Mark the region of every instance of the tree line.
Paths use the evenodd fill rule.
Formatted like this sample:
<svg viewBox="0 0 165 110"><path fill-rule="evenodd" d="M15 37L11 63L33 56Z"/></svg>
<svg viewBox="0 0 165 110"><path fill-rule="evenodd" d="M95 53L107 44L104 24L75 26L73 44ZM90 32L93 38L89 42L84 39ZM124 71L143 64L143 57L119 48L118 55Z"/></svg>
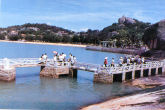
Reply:
<svg viewBox="0 0 165 110"><path fill-rule="evenodd" d="M73 43L92 44L98 45L100 42L101 41L108 41L112 42L115 40L117 41L116 44L119 47L123 45L129 46L132 45L140 45L140 44L142 41L143 36L146 29L146 28L150 26L150 23L146 23L136 20L136 23L132 24L126 24L114 23L110 26L107 27L100 31L98 30L94 30L88 29L88 31L84 32L80 32L77 34L76 35L73 31L67 30L61 28L50 26L45 25L47 24L26 24L22 26L24 27L28 27L30 26L39 28L41 30L36 31L32 30L25 30L19 31L18 35L16 35L8 36L8 39L11 40L23 40L23 39L27 41L38 41L49 42L53 42L58 43L56 42ZM68 33L68 35L67 35L60 36L53 33L60 31L58 30L62 30ZM5 38L5 34L1 34L0 37L0 39L4 40ZM22 34L26 35L26 37L23 37Z"/></svg>

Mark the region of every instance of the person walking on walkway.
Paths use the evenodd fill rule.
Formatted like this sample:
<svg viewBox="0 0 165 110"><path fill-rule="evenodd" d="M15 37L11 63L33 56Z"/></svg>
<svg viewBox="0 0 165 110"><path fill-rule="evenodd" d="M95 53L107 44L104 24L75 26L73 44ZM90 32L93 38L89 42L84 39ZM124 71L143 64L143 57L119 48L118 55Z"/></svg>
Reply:
<svg viewBox="0 0 165 110"><path fill-rule="evenodd" d="M130 64L130 60L131 62L130 58L131 57L127 58L127 66L131 65Z"/></svg>
<svg viewBox="0 0 165 110"><path fill-rule="evenodd" d="M123 60L123 63L126 64L127 62L127 57L125 56Z"/></svg>
<svg viewBox="0 0 165 110"><path fill-rule="evenodd" d="M115 62L114 58L112 58L111 67L114 67L115 66Z"/></svg>
<svg viewBox="0 0 165 110"><path fill-rule="evenodd" d="M47 63L47 59L48 57L46 53L43 55L44 64L45 63Z"/></svg>
<svg viewBox="0 0 165 110"><path fill-rule="evenodd" d="M54 65L56 68L57 64L57 55L54 55L53 59L54 61Z"/></svg>
<svg viewBox="0 0 165 110"><path fill-rule="evenodd" d="M104 62L104 66L107 67L108 63L108 59L107 61L108 57L105 57Z"/></svg>
<svg viewBox="0 0 165 110"><path fill-rule="evenodd" d="M143 64L145 64L145 60L143 56L141 60Z"/></svg>
<svg viewBox="0 0 165 110"><path fill-rule="evenodd" d="M120 57L119 61L119 65L122 66L123 64L123 59L124 61L123 57Z"/></svg>
<svg viewBox="0 0 165 110"><path fill-rule="evenodd" d="M137 63L140 64L141 64L141 58L139 56Z"/></svg>
<svg viewBox="0 0 165 110"><path fill-rule="evenodd" d="M43 58L43 53L39 59L41 62L42 63L44 63Z"/></svg>

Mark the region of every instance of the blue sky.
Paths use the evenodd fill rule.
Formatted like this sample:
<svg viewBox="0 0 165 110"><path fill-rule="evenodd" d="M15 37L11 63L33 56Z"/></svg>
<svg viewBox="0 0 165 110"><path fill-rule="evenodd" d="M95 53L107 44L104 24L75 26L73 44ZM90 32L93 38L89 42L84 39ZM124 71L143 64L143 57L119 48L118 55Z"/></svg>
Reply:
<svg viewBox="0 0 165 110"><path fill-rule="evenodd" d="M26 23L44 23L61 27L77 31L85 30L89 28L92 29L102 29L107 26L111 25L112 23L117 22L118 18L124 15L133 18L146 22L149 22L154 23L159 21L163 19L165 19L165 0L0 0L0 27L5 27L13 25L18 25Z"/></svg>

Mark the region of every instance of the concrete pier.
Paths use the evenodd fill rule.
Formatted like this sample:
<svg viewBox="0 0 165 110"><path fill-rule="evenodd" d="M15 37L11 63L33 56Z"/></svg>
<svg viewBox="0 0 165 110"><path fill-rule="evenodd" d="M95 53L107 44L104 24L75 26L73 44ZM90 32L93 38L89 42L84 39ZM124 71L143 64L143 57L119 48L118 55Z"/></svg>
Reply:
<svg viewBox="0 0 165 110"><path fill-rule="evenodd" d="M126 80L126 72L123 72L122 75L122 82L125 82Z"/></svg>
<svg viewBox="0 0 165 110"><path fill-rule="evenodd" d="M154 75L158 75L165 74L165 66L163 65L164 66L160 65L154 66L154 67L150 65L149 67L147 66L142 65L138 67L136 67L136 69L134 64L131 70L130 67L128 69L124 68L120 71L120 69L115 69L115 71L113 71L110 73L107 71L106 73L104 69L103 70L99 72L95 72L94 75L94 82L108 83L119 82L124 82L129 80L133 80L137 78L148 77L152 75L152 76ZM111 69L113 69L112 67Z"/></svg>
<svg viewBox="0 0 165 110"><path fill-rule="evenodd" d="M59 78L60 75L69 75L69 68L67 67L62 67L58 68L46 66L43 66L41 67L40 76L46 77Z"/></svg>
<svg viewBox="0 0 165 110"><path fill-rule="evenodd" d="M40 76L45 77L58 78L63 75L67 75L74 78L77 78L77 69L72 69L66 66L65 68L65 66L61 67L55 67L45 66L41 66Z"/></svg>
<svg viewBox="0 0 165 110"><path fill-rule="evenodd" d="M77 69L69 69L69 76L73 78L77 78Z"/></svg>
<svg viewBox="0 0 165 110"><path fill-rule="evenodd" d="M3 69L0 69L0 80L5 81L14 81L16 76L16 72L15 68L12 68L7 70Z"/></svg>
<svg viewBox="0 0 165 110"><path fill-rule="evenodd" d="M94 77L93 81L95 82L104 83L113 83L113 75L112 74L100 73L94 73Z"/></svg>

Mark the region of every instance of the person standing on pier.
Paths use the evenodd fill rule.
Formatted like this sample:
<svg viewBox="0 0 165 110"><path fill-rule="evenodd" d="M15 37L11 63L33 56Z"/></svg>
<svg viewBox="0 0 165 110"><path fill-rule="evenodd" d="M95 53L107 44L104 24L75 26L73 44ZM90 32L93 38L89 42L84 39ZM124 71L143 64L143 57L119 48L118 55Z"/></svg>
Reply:
<svg viewBox="0 0 165 110"><path fill-rule="evenodd" d="M109 57L105 57L104 62L104 66L107 67L108 63L108 62L107 58Z"/></svg>
<svg viewBox="0 0 165 110"><path fill-rule="evenodd" d="M123 62L123 57L120 57L119 61L119 65L122 66Z"/></svg>
<svg viewBox="0 0 165 110"><path fill-rule="evenodd" d="M43 53L39 59L41 62L42 63L44 63L43 58Z"/></svg>
<svg viewBox="0 0 165 110"><path fill-rule="evenodd" d="M130 64L130 60L131 62L130 58L131 57L127 58L127 66L131 65Z"/></svg>
<svg viewBox="0 0 165 110"><path fill-rule="evenodd" d="M124 64L127 63L127 57L125 55L123 62Z"/></svg>
<svg viewBox="0 0 165 110"><path fill-rule="evenodd" d="M43 55L43 59L45 63L47 63L47 59L48 57L46 53Z"/></svg>
<svg viewBox="0 0 165 110"><path fill-rule="evenodd" d="M74 55L73 57L74 63L78 62L77 61L76 57Z"/></svg>
<svg viewBox="0 0 165 110"><path fill-rule="evenodd" d="M144 65L145 61L145 60L143 56L141 60Z"/></svg>
<svg viewBox="0 0 165 110"><path fill-rule="evenodd" d="M70 62L73 57L71 53L69 55L69 60Z"/></svg>
<svg viewBox="0 0 165 110"><path fill-rule="evenodd" d="M114 58L112 58L111 67L114 67L115 66L115 62Z"/></svg>
<svg viewBox="0 0 165 110"><path fill-rule="evenodd" d="M140 64L141 64L141 58L139 56L137 63Z"/></svg>
<svg viewBox="0 0 165 110"><path fill-rule="evenodd" d="M57 55L58 54L54 55L53 59L54 61L54 65L56 68L57 64Z"/></svg>
<svg viewBox="0 0 165 110"><path fill-rule="evenodd" d="M71 65L73 66L76 62L77 61L75 56L72 56L71 59Z"/></svg>

